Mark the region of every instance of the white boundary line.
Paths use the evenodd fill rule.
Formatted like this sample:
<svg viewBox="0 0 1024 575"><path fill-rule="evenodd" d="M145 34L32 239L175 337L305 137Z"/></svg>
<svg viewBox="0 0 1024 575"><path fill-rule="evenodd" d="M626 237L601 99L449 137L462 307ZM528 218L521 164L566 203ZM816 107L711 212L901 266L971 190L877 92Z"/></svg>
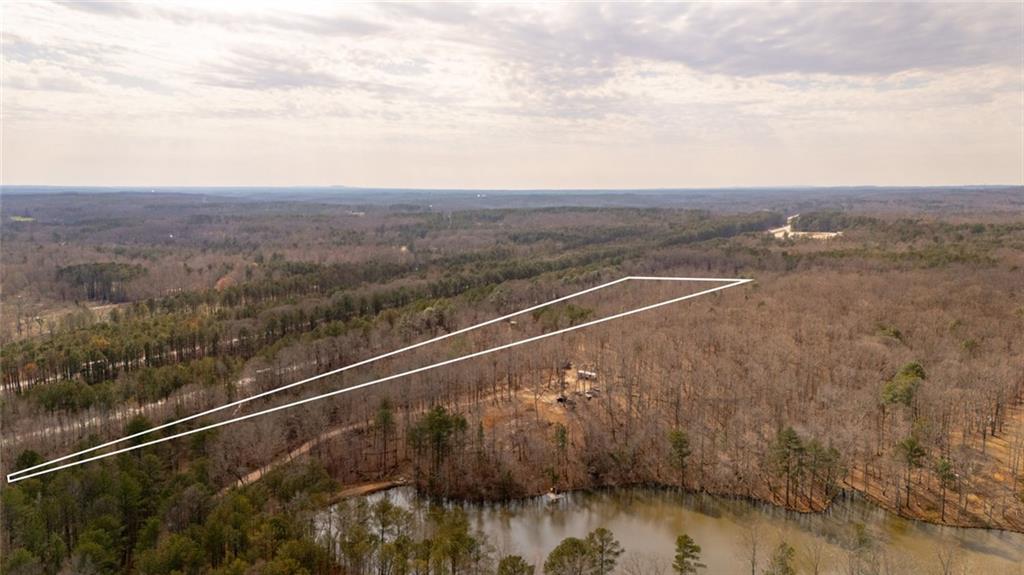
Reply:
<svg viewBox="0 0 1024 575"><path fill-rule="evenodd" d="M726 289L753 281L752 279L732 278L712 278L628 276L586 289L418 343L244 398L101 444L63 456L8 474L7 481L11 483L134 450L296 406L371 386L547 338ZM89 453L184 422L188 421L288 389L361 366L476 329L629 280L658 281L731 282L725 285L660 302L577 325L457 357L381 378L226 420L53 467L48 467L55 463ZM46 467L33 473L28 472Z"/></svg>

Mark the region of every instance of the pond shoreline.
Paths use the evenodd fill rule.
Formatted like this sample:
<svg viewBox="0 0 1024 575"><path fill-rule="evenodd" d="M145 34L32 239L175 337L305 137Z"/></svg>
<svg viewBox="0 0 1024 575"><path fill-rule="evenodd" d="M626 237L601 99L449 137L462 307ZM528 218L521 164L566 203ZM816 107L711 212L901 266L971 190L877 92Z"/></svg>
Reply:
<svg viewBox="0 0 1024 575"><path fill-rule="evenodd" d="M433 499L421 494L412 484L384 489L380 484L364 484L356 489L347 489L350 501L364 496L371 502L387 496L395 505L414 508L428 501L465 510L473 528L503 553L520 553L527 561L539 565L558 542L567 537L582 537L597 527L610 528L628 552L669 562L676 535L685 532L703 546L711 572L740 572L740 562L749 561L746 539L757 537L763 554L784 540L806 557L811 553L820 553L835 567L851 561L884 561L903 566L907 572L933 571L939 553L947 553L971 572L1017 572L1006 567L1024 564L1024 535L1012 531L945 526L897 516L853 491L837 496L825 511L808 512L792 510L755 499L647 485L610 486L566 492L558 500L549 500L543 494L500 501L467 501L455 498ZM856 542L862 533L870 543L865 548ZM324 516L334 512L333 506L324 508Z"/></svg>
<svg viewBox="0 0 1024 575"><path fill-rule="evenodd" d="M763 506L799 515L816 516L829 514L837 499L845 501L857 501L905 520L932 526L988 532L1024 535L1024 531L1000 527L937 521L926 517L905 514L880 503L857 489L844 488L820 509L808 510L782 505L753 496L741 494L703 490L682 489L676 486L653 482L640 482L631 484L584 487L558 492L559 495L592 494L639 489L692 496L703 495L744 503L754 506ZM411 487L420 498L439 501L446 504L494 506L524 502L546 496L547 492L528 493L517 497L502 499L488 499L457 497L436 497L422 490L413 482L403 477L345 485L328 499L328 504L333 504L343 499L364 496L401 487Z"/></svg>

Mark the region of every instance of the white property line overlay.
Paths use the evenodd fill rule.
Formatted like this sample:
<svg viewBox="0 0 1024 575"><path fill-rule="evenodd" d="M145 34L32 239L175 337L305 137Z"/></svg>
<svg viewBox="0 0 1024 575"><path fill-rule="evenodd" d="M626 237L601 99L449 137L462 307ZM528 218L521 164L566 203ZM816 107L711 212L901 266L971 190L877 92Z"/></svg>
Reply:
<svg viewBox="0 0 1024 575"><path fill-rule="evenodd" d="M63 456L8 474L7 481L11 483L64 469L241 421L412 375L595 325L748 283L754 280L739 278L707 278L640 276L628 276L583 290L402 348L247 397L213 408ZM730 282L724 285L601 318L573 326L494 347L381 378L222 421L53 467L49 466L172 426L223 410L291 388L333 375L458 335L557 303L630 280L654 281ZM29 473L44 467L49 468Z"/></svg>

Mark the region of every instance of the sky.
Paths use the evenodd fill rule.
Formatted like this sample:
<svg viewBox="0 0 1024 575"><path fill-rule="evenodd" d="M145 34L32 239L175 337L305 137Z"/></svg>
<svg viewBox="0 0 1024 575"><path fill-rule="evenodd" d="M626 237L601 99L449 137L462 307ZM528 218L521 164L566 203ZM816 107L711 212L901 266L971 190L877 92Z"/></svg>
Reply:
<svg viewBox="0 0 1024 575"><path fill-rule="evenodd" d="M2 184L154 186L347 186L425 188L649 188L766 186L1024 184L1024 7L1023 3L788 4L500 4L353 4L255 1L186 3L8 2L0 5L2 36Z"/></svg>

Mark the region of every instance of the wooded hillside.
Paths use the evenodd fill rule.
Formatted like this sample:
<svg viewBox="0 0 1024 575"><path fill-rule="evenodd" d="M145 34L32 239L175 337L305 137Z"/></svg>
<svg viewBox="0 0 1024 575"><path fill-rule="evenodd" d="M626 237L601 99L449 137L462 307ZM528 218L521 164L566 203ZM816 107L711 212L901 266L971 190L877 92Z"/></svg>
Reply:
<svg viewBox="0 0 1024 575"><path fill-rule="evenodd" d="M1006 206L1013 194L941 193L925 216L907 216L908 196L886 207L876 199L813 202L799 193L744 199L750 210L655 207L567 207L433 210L425 205L377 205L146 195L144 205L100 195L12 196L3 205L2 461L4 473L627 275L750 277L754 283L338 397L2 487L4 572L279 573L364 573L314 541L309 518L346 485L407 480L429 495L490 501L563 490L642 484L747 497L802 511L821 511L841 492L855 492L901 515L944 524L1024 530L1024 218ZM624 284L245 405L183 426L191 428L703 289L695 285ZM833 240L777 239L765 233L799 211L796 229L844 232ZM472 572L454 559L431 573ZM426 523L441 531L459 521L442 515Z"/></svg>

